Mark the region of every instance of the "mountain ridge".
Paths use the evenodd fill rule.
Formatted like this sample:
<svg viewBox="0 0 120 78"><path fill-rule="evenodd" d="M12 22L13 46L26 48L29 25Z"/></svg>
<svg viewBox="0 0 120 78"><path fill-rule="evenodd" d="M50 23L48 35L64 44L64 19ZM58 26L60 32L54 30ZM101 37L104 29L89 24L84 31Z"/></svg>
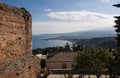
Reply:
<svg viewBox="0 0 120 78"><path fill-rule="evenodd" d="M65 33L51 34L46 34L32 35L35 36L49 36L47 35L52 36L57 36L55 37L63 36L72 37L85 38L94 38L107 37L115 37L116 35L116 31L115 33L114 28L103 28L101 29L94 29L86 31L81 31L73 32Z"/></svg>

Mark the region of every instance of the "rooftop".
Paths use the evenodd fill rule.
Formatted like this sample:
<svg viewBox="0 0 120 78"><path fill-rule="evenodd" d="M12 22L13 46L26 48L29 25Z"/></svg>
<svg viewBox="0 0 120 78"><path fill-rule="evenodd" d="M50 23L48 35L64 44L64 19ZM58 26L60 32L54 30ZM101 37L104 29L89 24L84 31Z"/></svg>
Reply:
<svg viewBox="0 0 120 78"><path fill-rule="evenodd" d="M59 52L57 53L53 56L47 59L47 61L74 61L75 59L76 54L77 56L77 52Z"/></svg>

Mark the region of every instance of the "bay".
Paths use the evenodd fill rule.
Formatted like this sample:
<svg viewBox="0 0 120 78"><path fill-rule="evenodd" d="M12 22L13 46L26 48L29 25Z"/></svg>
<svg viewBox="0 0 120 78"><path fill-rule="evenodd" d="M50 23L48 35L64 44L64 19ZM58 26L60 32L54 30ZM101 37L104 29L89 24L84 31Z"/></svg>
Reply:
<svg viewBox="0 0 120 78"><path fill-rule="evenodd" d="M32 49L42 48L53 47L59 46L63 46L67 43L71 45L72 43L72 42L65 40L45 40L45 39L58 37L60 35L36 35L38 36L33 36L32 41Z"/></svg>

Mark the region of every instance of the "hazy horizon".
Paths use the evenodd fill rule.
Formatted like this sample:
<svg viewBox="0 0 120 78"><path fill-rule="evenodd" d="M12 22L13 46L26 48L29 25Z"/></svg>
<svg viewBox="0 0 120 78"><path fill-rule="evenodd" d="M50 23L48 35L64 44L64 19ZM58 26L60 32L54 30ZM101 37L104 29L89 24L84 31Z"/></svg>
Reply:
<svg viewBox="0 0 120 78"><path fill-rule="evenodd" d="M53 35L58 34L64 34L69 33L82 32L91 32L89 31L94 32L101 32L102 33L106 31L108 32L109 31L113 33L117 33L115 32L115 28L113 27L109 28L104 28L92 29L81 31L75 31L71 32L73 31L69 32L57 33L45 33L33 34L31 35L42 35L47 34L45 35L49 34L47 35L52 34L50 35L55 34Z"/></svg>

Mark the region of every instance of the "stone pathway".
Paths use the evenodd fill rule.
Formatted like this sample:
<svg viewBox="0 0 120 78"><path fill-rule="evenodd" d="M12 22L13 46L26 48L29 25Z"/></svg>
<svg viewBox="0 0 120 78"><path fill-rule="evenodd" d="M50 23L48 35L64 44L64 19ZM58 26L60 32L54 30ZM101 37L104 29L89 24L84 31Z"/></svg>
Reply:
<svg viewBox="0 0 120 78"><path fill-rule="evenodd" d="M65 78L64 75L60 74L51 74L47 77L50 78ZM79 78L78 75L73 75L73 78ZM95 75L91 75L90 78L96 78L96 76ZM108 76L106 77L104 76L106 75L102 75L102 77L100 78L109 78ZM89 78L89 76L87 75L85 75L84 78Z"/></svg>

